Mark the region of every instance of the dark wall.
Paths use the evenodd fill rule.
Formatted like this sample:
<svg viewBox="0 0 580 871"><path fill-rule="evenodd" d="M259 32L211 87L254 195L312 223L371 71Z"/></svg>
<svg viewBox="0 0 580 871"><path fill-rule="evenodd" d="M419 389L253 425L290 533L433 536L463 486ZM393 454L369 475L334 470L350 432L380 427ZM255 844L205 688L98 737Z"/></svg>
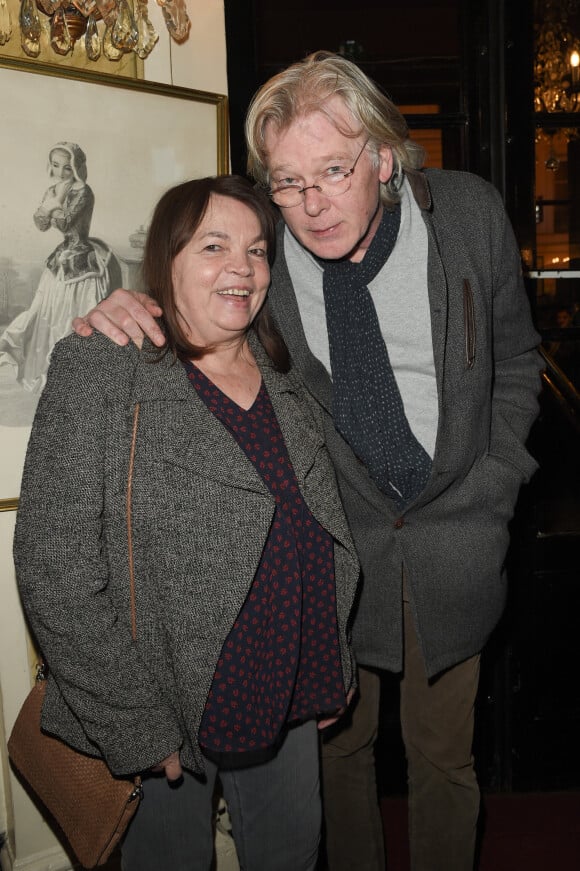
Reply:
<svg viewBox="0 0 580 871"><path fill-rule="evenodd" d="M380 0L367 0L355 4L350 0L294 0L289 4L273 3L269 0L225 0L226 29L228 53L228 82L231 111L232 164L235 171L245 171L245 154L242 126L246 109L254 91L272 75L315 50L340 51L354 45L355 59L397 104L437 103L443 112L459 112L462 108L460 57L462 53L463 0L410 0L397 6Z"/></svg>

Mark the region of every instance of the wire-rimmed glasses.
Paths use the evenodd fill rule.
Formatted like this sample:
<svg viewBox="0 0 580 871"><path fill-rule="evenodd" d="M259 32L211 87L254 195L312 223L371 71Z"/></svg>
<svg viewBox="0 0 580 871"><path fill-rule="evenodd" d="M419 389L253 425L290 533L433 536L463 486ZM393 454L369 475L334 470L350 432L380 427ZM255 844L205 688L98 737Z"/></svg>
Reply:
<svg viewBox="0 0 580 871"><path fill-rule="evenodd" d="M338 165L331 166L317 177L315 183L308 186L301 186L297 180L290 178L277 183L277 186L268 190L268 194L274 203L283 208L290 208L298 205L303 201L306 191L313 189L328 197L334 197L345 193L350 189L354 172L357 164L368 143L367 138L351 167L347 169Z"/></svg>

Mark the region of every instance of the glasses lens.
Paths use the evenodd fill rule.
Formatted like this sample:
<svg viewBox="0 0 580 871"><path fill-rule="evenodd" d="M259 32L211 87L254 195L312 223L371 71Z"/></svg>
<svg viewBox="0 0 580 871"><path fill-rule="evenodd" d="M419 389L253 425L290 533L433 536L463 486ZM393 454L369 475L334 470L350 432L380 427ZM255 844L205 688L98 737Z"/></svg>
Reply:
<svg viewBox="0 0 580 871"><path fill-rule="evenodd" d="M314 189L326 197L334 197L347 192L351 185L351 181L357 164L369 140L367 139L363 145L352 166L349 170L339 171L330 171L319 176L316 183L302 188L294 186L272 190L269 193L273 202L282 207L293 207L300 203L308 190Z"/></svg>
<svg viewBox="0 0 580 871"><path fill-rule="evenodd" d="M282 207L292 207L297 205L303 201L306 191L313 189L317 191L324 196L329 197L334 197L344 193L350 188L351 184L352 170L342 174L336 174L320 177L314 185L308 186L302 189L296 187L279 189L272 191L270 195L273 202Z"/></svg>
<svg viewBox="0 0 580 871"><path fill-rule="evenodd" d="M327 196L332 197L346 192L350 187L351 183L352 171L349 170L348 172L326 176L319 183L322 193Z"/></svg>
<svg viewBox="0 0 580 871"><path fill-rule="evenodd" d="M292 207L302 202L303 196L299 188L289 189L281 189L274 191L272 191L270 195L273 202L282 207Z"/></svg>

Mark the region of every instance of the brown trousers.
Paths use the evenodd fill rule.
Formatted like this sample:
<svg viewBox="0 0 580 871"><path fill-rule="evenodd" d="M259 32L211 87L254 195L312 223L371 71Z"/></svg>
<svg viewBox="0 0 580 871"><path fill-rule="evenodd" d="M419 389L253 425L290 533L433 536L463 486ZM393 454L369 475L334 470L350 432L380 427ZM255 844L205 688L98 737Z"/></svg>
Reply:
<svg viewBox="0 0 580 871"><path fill-rule="evenodd" d="M404 672L401 681L401 721L408 766L409 803L409 833L412 871L473 871L475 839L480 797L473 765L472 750L475 700L479 677L479 656L474 656L428 682L409 604L404 602L405 637ZM322 748L322 780L326 851L329 871L385 871L383 832L377 796L374 763L374 744L377 736L380 683L377 673L359 669L360 695L350 714L324 738Z"/></svg>

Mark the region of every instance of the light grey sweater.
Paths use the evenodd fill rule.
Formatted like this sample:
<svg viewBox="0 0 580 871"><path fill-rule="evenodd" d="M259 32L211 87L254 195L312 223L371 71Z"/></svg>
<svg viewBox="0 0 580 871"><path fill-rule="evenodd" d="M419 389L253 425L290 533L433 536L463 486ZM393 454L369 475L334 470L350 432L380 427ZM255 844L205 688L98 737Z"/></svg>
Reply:
<svg viewBox="0 0 580 871"><path fill-rule="evenodd" d="M428 239L420 209L412 196L409 184L405 181L401 193L401 219L397 242L389 259L369 287L410 428L432 459L434 452L438 420L437 388L433 352L427 278ZM331 370L323 291L323 270L312 255L304 249L287 228L284 235L284 253L294 288L307 342L314 355L323 363L329 374Z"/></svg>

